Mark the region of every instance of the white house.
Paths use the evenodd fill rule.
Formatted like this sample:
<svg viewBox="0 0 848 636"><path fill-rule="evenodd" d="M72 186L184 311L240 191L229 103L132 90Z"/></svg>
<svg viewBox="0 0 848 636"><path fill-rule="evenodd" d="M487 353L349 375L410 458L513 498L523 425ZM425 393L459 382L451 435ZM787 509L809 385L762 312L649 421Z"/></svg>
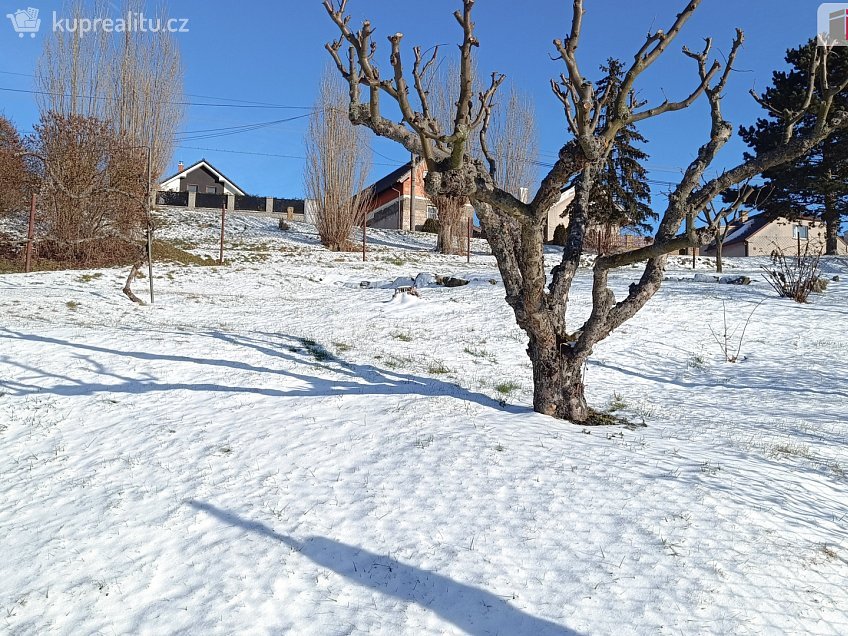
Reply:
<svg viewBox="0 0 848 636"><path fill-rule="evenodd" d="M159 191L176 192L189 192L209 194L245 196L246 193L231 180L204 159L186 168L180 161L177 173L164 180L159 187Z"/></svg>
<svg viewBox="0 0 848 636"><path fill-rule="evenodd" d="M568 225L568 215L566 210L575 197L575 188L571 187L563 191L559 199L549 210L547 214L545 234L545 240L549 242L553 240L555 230L558 225Z"/></svg>

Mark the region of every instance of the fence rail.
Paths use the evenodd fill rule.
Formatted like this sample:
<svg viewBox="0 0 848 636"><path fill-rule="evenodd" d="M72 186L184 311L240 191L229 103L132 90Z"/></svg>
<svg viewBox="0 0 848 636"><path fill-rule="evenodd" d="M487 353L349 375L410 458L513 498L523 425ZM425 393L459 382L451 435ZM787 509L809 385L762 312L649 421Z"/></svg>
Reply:
<svg viewBox="0 0 848 636"><path fill-rule="evenodd" d="M265 212L267 208L267 200L265 197L251 196L241 196L237 195L234 202L236 211L242 211Z"/></svg>
<svg viewBox="0 0 848 636"><path fill-rule="evenodd" d="M298 220L304 219L306 205L304 199L281 198L241 195L158 191L156 197L156 204L171 207L181 207L189 209L212 209L219 210L223 207L231 211L262 213L286 216Z"/></svg>
<svg viewBox="0 0 848 636"><path fill-rule="evenodd" d="M227 206L227 195L222 194L202 193L197 193L195 199L195 207L200 208L205 208L220 209Z"/></svg>
<svg viewBox="0 0 848 636"><path fill-rule="evenodd" d="M159 191L156 198L156 202L158 205L162 205L178 207L187 207L189 203L189 192L181 192Z"/></svg>

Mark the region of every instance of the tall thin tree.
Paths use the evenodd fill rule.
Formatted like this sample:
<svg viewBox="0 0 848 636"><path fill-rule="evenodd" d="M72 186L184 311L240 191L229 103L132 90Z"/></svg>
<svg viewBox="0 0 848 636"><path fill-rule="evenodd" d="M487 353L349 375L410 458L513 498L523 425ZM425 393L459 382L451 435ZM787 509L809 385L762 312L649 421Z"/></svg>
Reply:
<svg viewBox="0 0 848 636"><path fill-rule="evenodd" d="M57 30L47 35L36 73L39 106L42 114L55 113L64 116L94 117L107 123L117 138L123 138L129 145L149 149L151 162L151 187L161 178L172 155L176 133L182 121L184 109L181 56L175 35L165 30L154 31L128 29L121 33L110 33L102 29L86 34L78 28L72 31ZM88 9L81 0L77 0L68 10L72 18L107 18L110 5L100 0ZM144 6L143 0L125 0L120 6L123 15L140 13ZM163 6L159 22L164 24L165 10Z"/></svg>
<svg viewBox="0 0 848 636"><path fill-rule="evenodd" d="M364 187L370 169L371 153L366 130L352 125L347 116L345 102L347 98L345 86L329 67L322 75L315 108L309 119L306 141L306 160L304 178L306 195L316 203L316 226L322 244L332 251L345 251L353 249L351 234L353 227L364 222L371 195Z"/></svg>

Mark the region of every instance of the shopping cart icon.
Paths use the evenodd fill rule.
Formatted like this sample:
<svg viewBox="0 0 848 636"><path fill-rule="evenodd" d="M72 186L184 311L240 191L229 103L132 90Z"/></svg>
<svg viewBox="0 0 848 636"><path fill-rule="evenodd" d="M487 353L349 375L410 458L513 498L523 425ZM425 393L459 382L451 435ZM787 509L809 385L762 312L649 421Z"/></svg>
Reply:
<svg viewBox="0 0 848 636"><path fill-rule="evenodd" d="M14 29L21 39L28 33L32 39L40 29L41 21L38 16L40 10L30 7L25 10L18 9L15 13L6 15L11 21Z"/></svg>

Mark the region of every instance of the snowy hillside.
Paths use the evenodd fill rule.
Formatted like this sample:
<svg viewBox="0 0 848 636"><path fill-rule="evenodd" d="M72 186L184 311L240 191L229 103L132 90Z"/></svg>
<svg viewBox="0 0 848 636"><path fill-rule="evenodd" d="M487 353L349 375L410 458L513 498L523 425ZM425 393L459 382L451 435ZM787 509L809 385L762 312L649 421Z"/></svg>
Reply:
<svg viewBox="0 0 848 636"><path fill-rule="evenodd" d="M585 428L533 414L527 342L514 321L486 243L475 240L472 259L434 255L432 235L372 231L369 261L320 249L313 228L297 223L285 234L269 219L236 216L228 221L225 267L156 266L154 306L136 307L120 294L126 269L0 275L0 632L14 634L680 634L848 634L848 260L828 260L827 275L842 277L805 307L776 297L758 273L759 260L731 260L728 269L755 279L749 287L692 281L691 259L676 256L664 288L648 306L598 347L586 371L589 403L623 416L640 426ZM173 212L160 234L201 255L217 256L217 217ZM421 273L470 279L464 288L424 287L420 298L392 299L392 282ZM710 331L740 328L760 301L747 328L737 364L727 363ZM576 280L569 320L586 318L591 280L588 268ZM640 270L632 268L612 277L619 297ZM709 275L712 260L700 259L697 272ZM135 292L145 298L147 279L135 282Z"/></svg>

